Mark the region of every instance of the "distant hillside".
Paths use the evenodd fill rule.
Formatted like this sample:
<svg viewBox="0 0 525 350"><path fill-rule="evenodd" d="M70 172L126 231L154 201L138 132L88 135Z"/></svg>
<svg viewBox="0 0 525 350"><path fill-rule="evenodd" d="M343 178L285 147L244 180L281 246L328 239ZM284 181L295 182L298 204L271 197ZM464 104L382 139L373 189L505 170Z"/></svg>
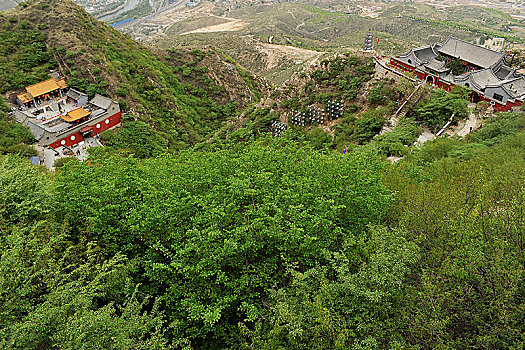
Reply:
<svg viewBox="0 0 525 350"><path fill-rule="evenodd" d="M23 0L0 0L0 11L2 11L10 9L14 7Z"/></svg>
<svg viewBox="0 0 525 350"><path fill-rule="evenodd" d="M284 3L271 6L262 5L244 6L232 11L228 16L250 24L243 29L235 32L198 33L183 35L178 35L195 29L198 24L204 27L207 20L214 17L206 16L176 23L167 32L167 36L158 39L158 46L169 47L209 45L218 47L255 73L260 74L278 84L291 77L294 71L299 71L303 63L310 61L308 55L300 55L294 50L277 55L275 51L270 49L268 41L281 47L293 46L299 49L323 52L344 52L361 48L368 30L374 33L375 42L379 39L379 45L374 47L383 53L403 52L417 43L425 43L429 41L444 41L451 33L470 42L475 38L474 34L457 29L415 21L407 17L399 18L397 13L391 13L379 19L364 18L358 15L323 10L319 7L301 3ZM277 53L282 53L283 49Z"/></svg>
<svg viewBox="0 0 525 350"><path fill-rule="evenodd" d="M12 10L0 14L0 92L13 94L16 90L45 78L50 69L57 69L67 78L70 85L86 91L91 95L97 92L105 94L119 101L123 109L130 112L130 118L138 118L148 122L168 139L170 148L182 148L205 139L233 115L251 103L258 101L266 87L264 81L255 78L230 59L213 50L174 50L170 52L146 47L93 18L87 12L70 0L28 0Z"/></svg>
<svg viewBox="0 0 525 350"><path fill-rule="evenodd" d="M314 1L288 2L271 5L240 5L227 12L228 3L215 2L211 14L202 13L199 17L193 17L174 24L166 32L167 36L156 37L152 35L144 40L158 40L159 45L168 47L177 46L191 46L207 44L220 48L253 72L262 75L276 83L280 84L302 65L309 58L292 51L284 52L284 55L276 55L268 49L269 43L278 44L283 48L287 45L302 49L317 50L321 52L344 52L361 48L366 34L370 30L374 35L374 49L383 54L389 55L405 51L414 46L443 41L450 35L472 42L481 37L490 36L506 37L510 42L523 41L524 25L498 10L469 6L455 6L447 8L439 8L420 3L406 3L402 4L380 3L374 12L375 18L365 17L363 10L370 7L364 0L350 3L334 0ZM241 30L229 32L213 32L179 35L200 28L206 28L216 21L223 18L234 19L248 24ZM136 25L133 35L147 29ZM228 17L212 17L223 14Z"/></svg>
<svg viewBox="0 0 525 350"><path fill-rule="evenodd" d="M244 125L238 124L254 131L255 136L272 129L273 123L277 121L286 124L293 134L309 139L314 147L320 149L336 149L342 152L345 149L371 142L397 110L400 102L414 90L414 84L407 80L393 75L380 74L374 69L375 63L369 54L358 55L347 53L324 59L313 66L303 71L276 89L256 108L245 115ZM418 136L418 130L412 119L402 123L403 139L395 138L395 152L390 146L383 148L387 156L404 152L397 152L403 149L405 144L412 144ZM225 134L218 132L218 137ZM398 130L393 134L400 134ZM388 146L383 144L378 147Z"/></svg>

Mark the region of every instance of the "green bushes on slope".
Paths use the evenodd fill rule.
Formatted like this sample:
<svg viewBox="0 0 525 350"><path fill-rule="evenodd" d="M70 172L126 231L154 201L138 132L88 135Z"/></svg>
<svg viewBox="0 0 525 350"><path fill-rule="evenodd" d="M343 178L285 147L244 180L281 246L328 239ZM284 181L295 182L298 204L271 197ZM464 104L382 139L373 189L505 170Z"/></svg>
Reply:
<svg viewBox="0 0 525 350"><path fill-rule="evenodd" d="M241 133L232 140L174 154L164 153L154 158L139 159L129 155L112 154L103 149L94 150L89 163L71 162L51 175L11 155L0 157L0 346L8 348L50 349L59 345L71 348L105 347L226 349L471 348L522 348L522 290L525 262L522 241L525 134L521 130L522 120L510 115L493 121L494 128L464 140L440 139L428 143L394 165L382 164L376 152L383 139L343 154L310 148L306 135L296 143L285 137L277 139L261 137L255 142ZM498 140L487 146L482 140Z"/></svg>
<svg viewBox="0 0 525 350"><path fill-rule="evenodd" d="M191 344L196 347L217 348L237 345L240 331L236 323L241 320L250 326L266 310L261 301L269 297L270 288L285 284L290 277L287 269L292 266L299 271L316 267L325 251L337 251L347 245L350 256L358 258L364 253L360 241L368 232L367 224L379 221L392 199L390 192L379 182L381 162L367 151L349 158L338 154L323 154L291 144L281 149L277 145L263 146L267 141L211 152L190 151L143 160L112 155L102 150L95 150L89 163L70 162L52 177L15 158L3 158L0 200L0 222L11 222L15 226L0 226L0 233L3 238L0 268L4 282L0 296L4 318L0 318L0 344L25 348L51 348L59 344L68 347L95 347L100 346L146 348L168 348L167 339L171 345ZM96 330L104 334L94 337Z"/></svg>
<svg viewBox="0 0 525 350"><path fill-rule="evenodd" d="M0 154L6 154L11 153L18 154L24 157L28 158L37 154L36 150L29 144L34 143L34 137L28 128L15 122L9 122L6 120L8 107L0 96Z"/></svg>

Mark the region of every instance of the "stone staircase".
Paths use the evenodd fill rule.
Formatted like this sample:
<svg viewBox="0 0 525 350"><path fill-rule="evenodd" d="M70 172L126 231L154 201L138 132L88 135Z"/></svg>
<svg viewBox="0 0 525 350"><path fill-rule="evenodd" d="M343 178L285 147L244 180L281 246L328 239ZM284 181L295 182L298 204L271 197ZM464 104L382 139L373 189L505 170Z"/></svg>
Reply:
<svg viewBox="0 0 525 350"><path fill-rule="evenodd" d="M408 105L414 105L418 103L422 96L424 91L421 87L425 84L422 82L416 86L413 92L409 96L401 105L396 112L388 121L383 127L379 135L382 135L393 130L397 125L399 120L405 117L408 110Z"/></svg>

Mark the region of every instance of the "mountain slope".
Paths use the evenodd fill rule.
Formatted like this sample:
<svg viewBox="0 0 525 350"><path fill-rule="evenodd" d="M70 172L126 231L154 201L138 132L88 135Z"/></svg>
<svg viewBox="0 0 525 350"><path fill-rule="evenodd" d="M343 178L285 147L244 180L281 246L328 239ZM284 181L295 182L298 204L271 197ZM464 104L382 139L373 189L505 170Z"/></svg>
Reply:
<svg viewBox="0 0 525 350"><path fill-rule="evenodd" d="M258 100L266 83L258 80L237 65L225 62L220 54L211 50L176 51L170 52L146 47L95 19L70 0L49 1L45 0L29 0L12 10L0 14L0 35L3 57L0 61L0 89L2 93L13 92L46 76L49 69L57 68L68 80L69 85L87 91L91 96L98 91L120 101L124 110L129 109L133 118L139 118L148 122L168 139L170 148L180 149L204 139L237 111Z"/></svg>

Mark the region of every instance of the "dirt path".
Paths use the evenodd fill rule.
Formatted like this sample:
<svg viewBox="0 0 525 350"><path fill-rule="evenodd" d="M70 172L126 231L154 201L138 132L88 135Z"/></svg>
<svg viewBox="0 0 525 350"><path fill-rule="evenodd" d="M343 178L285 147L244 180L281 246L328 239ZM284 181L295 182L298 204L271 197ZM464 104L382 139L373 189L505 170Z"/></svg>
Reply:
<svg viewBox="0 0 525 350"><path fill-rule="evenodd" d="M418 147L420 147L426 142L432 140L434 140L436 137L429 129L425 128L423 132L418 138L414 144L415 145Z"/></svg>
<svg viewBox="0 0 525 350"><path fill-rule="evenodd" d="M200 28L190 31L179 34L183 35L195 33L202 33L221 32L238 31L243 29L250 24L237 19L233 19L229 22L210 26ZM213 16L222 19L231 19L229 18L221 17Z"/></svg>
<svg viewBox="0 0 525 350"><path fill-rule="evenodd" d="M457 132L457 135L462 138L466 136L474 130L476 129L477 125L477 118L474 112L471 112L468 118L465 122L465 124L462 129Z"/></svg>
<svg viewBox="0 0 525 350"><path fill-rule="evenodd" d="M301 61L307 66L308 66L317 59L325 53L286 45L281 45L265 43L258 43L257 46L258 51L265 53L267 56L267 69L270 70L278 66L279 60L284 57L296 61L296 62Z"/></svg>

